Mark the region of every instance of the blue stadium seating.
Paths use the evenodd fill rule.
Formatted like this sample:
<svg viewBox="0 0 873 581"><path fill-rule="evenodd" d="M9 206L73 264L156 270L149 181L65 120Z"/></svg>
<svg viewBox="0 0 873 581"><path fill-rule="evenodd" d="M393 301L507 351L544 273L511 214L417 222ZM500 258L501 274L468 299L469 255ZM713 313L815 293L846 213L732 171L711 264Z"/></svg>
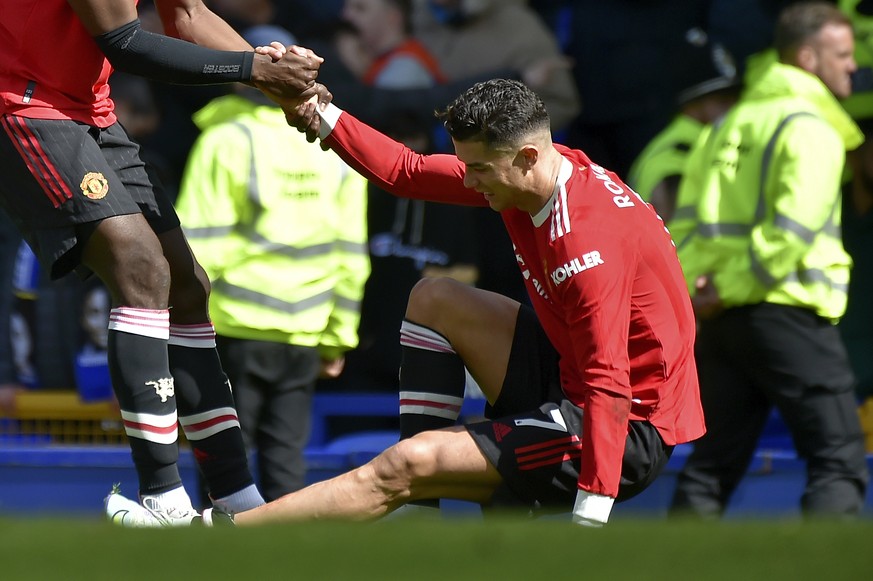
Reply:
<svg viewBox="0 0 873 581"><path fill-rule="evenodd" d="M113 482L120 482L124 491L134 495L137 485L128 447L115 445L60 445L38 440L20 441L7 438L0 442L0 514L30 515L44 513L97 517L101 516L101 502ZM320 481L365 463L382 450L397 441L398 435L394 430L354 430L356 418L373 417L396 418L398 406L396 394L318 393L314 404L312 437L306 451L308 482ZM804 463L795 455L788 433L775 412L769 421L750 471L734 496L727 517L794 517L799 515L798 504L805 478ZM663 517L679 471L690 450L690 446L678 446L662 476L646 491L630 501L616 505L614 514L650 517ZM196 468L190 451L184 448L179 462L183 477L188 486L196 486ZM466 515L479 514L472 504L459 502L447 502L442 505L446 513ZM468 419L481 415L484 405L482 400L469 399L465 403L461 416ZM353 430L342 434L332 433L331 420L343 417ZM870 490L865 507L865 516L873 516L873 490ZM867 460L873 473L873 454Z"/></svg>

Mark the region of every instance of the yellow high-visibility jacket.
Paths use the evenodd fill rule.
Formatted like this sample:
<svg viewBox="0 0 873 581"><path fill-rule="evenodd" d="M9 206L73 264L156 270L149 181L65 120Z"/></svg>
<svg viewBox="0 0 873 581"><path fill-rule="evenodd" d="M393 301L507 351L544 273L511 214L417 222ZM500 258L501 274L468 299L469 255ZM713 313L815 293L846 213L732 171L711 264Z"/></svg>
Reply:
<svg viewBox="0 0 873 581"><path fill-rule="evenodd" d="M366 180L348 167L337 155L306 142L305 136L287 125L281 109L234 95L217 99L195 114L195 122L203 131L191 151L176 207L193 250L212 281L210 311L217 333L232 337L317 347L324 359L334 359L357 345L361 298L370 270L366 236Z"/></svg>
<svg viewBox="0 0 873 581"><path fill-rule="evenodd" d="M836 320L844 313L851 261L842 246L840 232L840 187L846 151L856 148L863 140L863 134L823 83L816 77L794 66L773 62L765 67L738 103L706 139L687 170L695 176L680 190L680 206L687 206L693 197L693 230L678 243L679 255L691 292L697 276L711 273L725 307L767 302L810 308L827 319ZM686 185L696 190L689 194Z"/></svg>
<svg viewBox="0 0 873 581"><path fill-rule="evenodd" d="M670 123L649 142L634 162L629 171L627 183L647 202L651 202L651 195L656 186L669 176L683 176L687 159L692 146L698 139L705 125L686 114L677 114Z"/></svg>

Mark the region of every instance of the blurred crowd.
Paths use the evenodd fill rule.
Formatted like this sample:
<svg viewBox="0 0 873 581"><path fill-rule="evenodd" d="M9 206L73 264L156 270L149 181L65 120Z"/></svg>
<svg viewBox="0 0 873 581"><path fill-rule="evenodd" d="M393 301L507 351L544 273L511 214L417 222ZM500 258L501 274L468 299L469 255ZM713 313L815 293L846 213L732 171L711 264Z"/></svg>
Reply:
<svg viewBox="0 0 873 581"><path fill-rule="evenodd" d="M646 181L641 155L697 95L687 91L717 77L737 80L706 92L724 97L718 115L700 120L701 125L712 123L731 105L756 58L771 45L776 17L792 0L382 0L210 0L205 3L239 31L266 25L281 27L325 59L318 77L334 94L336 105L421 152L451 151L451 145L432 113L473 82L495 77L517 78L538 92L550 112L556 141L585 151L593 160L624 177L669 220L676 208L675 189L654 192L657 180ZM369 184L365 213L369 266L357 316L357 346L343 353L343 371L321 375L317 390L396 391L400 355L398 332L410 288L423 276L447 276L527 302L512 248L494 211L399 200ZM10 332L0 334L0 410L11 407L19 390L78 389L86 401L111 397L104 357L108 300L97 284L72 277L50 283L6 218L2 215L0 324ZM235 90L229 86L193 87L162 84L116 72L110 82L120 122L142 146L142 155L156 179L176 198L190 176L191 152L203 130L196 114ZM866 288L873 283L869 202L853 193L847 169L848 212L844 210L844 244L855 263L847 310L840 324L856 377L855 389L859 404L873 394L873 313ZM866 132L873 124L873 49L873 1L835 1L855 21L858 69L854 77L856 95L845 106ZM160 32L160 23L149 0L138 3L144 27ZM281 143L253 143L252 148L283 148Z"/></svg>

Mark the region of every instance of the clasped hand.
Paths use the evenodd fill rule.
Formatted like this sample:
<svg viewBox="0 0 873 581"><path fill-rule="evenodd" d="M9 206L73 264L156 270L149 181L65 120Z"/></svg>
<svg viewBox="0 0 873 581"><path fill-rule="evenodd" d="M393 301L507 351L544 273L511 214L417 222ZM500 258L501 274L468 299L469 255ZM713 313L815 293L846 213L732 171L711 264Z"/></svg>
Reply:
<svg viewBox="0 0 873 581"><path fill-rule="evenodd" d="M332 101L332 93L323 85L314 81L318 65L313 70L311 85L307 85L303 91L298 94L288 95L276 92L266 87L257 86L272 99L280 105L285 113L288 124L306 134L306 138L310 143L315 141L319 134L320 118L317 114L318 107L322 109ZM277 42L273 42L268 46L261 46L254 48L257 54L267 56L275 63L290 59L289 54L294 56L289 60L303 59L315 61L319 66L324 60L309 49L295 45L285 46Z"/></svg>

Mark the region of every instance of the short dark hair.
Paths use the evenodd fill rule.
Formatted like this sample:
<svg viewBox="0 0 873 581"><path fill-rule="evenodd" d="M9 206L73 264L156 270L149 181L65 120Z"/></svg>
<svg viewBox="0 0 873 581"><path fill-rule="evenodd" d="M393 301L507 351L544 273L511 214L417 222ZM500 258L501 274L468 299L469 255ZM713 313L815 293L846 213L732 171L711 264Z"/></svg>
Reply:
<svg viewBox="0 0 873 581"><path fill-rule="evenodd" d="M455 99L445 110L437 112L437 117L443 121L446 129L453 139L460 141L482 141L487 147L513 145L534 131L549 130L550 120L542 100L529 88L522 83L514 80L494 79L475 84Z"/></svg>
<svg viewBox="0 0 873 581"><path fill-rule="evenodd" d="M822 1L806 1L790 5L780 13L774 33L774 47L778 53L781 60L787 60L793 57L798 48L815 36L828 24L844 25L852 27L851 19L831 3Z"/></svg>

